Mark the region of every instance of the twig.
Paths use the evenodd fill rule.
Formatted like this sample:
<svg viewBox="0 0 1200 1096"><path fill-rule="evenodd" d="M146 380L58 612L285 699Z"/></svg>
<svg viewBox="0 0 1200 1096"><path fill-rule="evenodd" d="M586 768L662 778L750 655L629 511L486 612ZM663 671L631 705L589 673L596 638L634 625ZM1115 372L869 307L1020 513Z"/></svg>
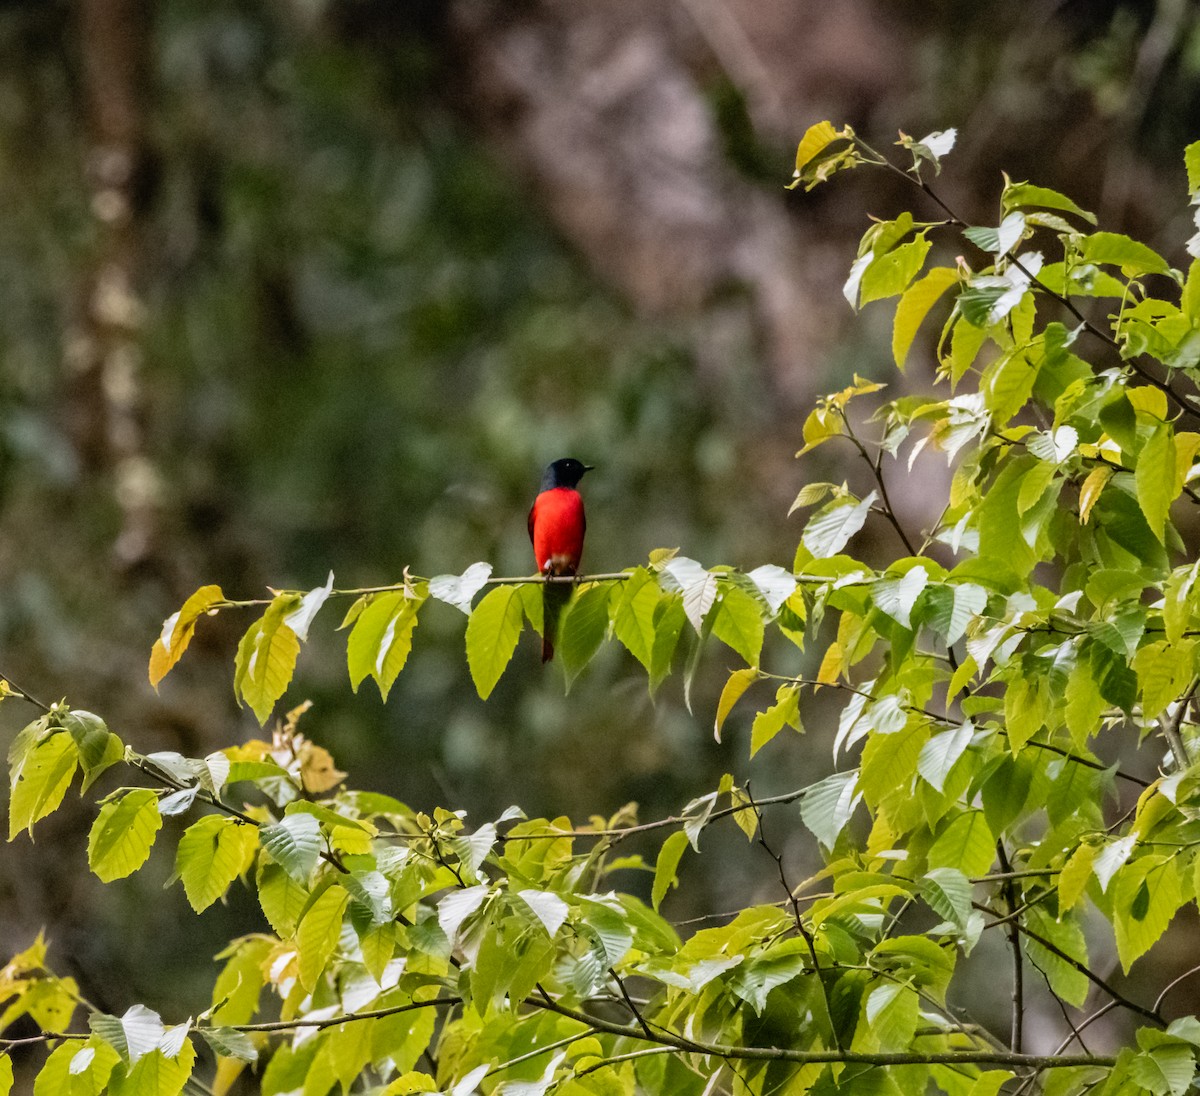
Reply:
<svg viewBox="0 0 1200 1096"><path fill-rule="evenodd" d="M1020 943L1020 922L1014 915L1008 926L1009 945L1012 953L1013 974L1012 979L1012 996L1013 1010L1011 1032L1011 1046L1013 1051L1018 1053L1022 1050L1024 1005L1023 964ZM1014 882L1010 877L1003 881L1002 892L1011 916L1018 910ZM1002 872L1011 874L1012 870L1002 838L996 841L997 856Z"/></svg>

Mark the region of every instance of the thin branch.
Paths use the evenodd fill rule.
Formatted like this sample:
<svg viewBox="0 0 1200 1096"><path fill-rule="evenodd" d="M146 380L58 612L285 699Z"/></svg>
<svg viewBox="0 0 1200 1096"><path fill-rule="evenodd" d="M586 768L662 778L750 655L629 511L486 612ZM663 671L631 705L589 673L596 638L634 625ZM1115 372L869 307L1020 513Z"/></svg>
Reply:
<svg viewBox="0 0 1200 1096"><path fill-rule="evenodd" d="M1200 964L1191 968L1171 981L1161 992L1156 999L1153 1007L1155 1012L1158 1012L1165 999L1172 989L1185 980L1200 972Z"/></svg>
<svg viewBox="0 0 1200 1096"><path fill-rule="evenodd" d="M1014 882L1010 877L1002 883L1002 892L1012 918L1008 927L1009 944L1012 954L1013 973L1012 978L1012 999L1013 1009L1011 1031L1011 1046L1013 1051L1019 1053L1023 1043L1024 1002L1023 962L1020 940L1020 922L1014 915L1017 910L1016 890ZM996 841L997 856L1002 872L1011 874L1012 870L1002 838Z"/></svg>
<svg viewBox="0 0 1200 1096"><path fill-rule="evenodd" d="M841 1045L837 1032L827 988L821 974L821 965L816 951L814 937L804 923L796 891L788 882L782 860L782 855L774 851L768 843L765 837L762 814L748 786L745 791L751 808L754 812L757 824L756 829L758 843L775 862L780 883L791 904L795 926L806 945L813 968L813 973L820 988L830 1022L830 1030L835 1044L839 1049Z"/></svg>
<svg viewBox="0 0 1200 1096"><path fill-rule="evenodd" d="M1116 1057L1072 1055L1068 1056L1020 1054L999 1050L977 1050L921 1053L917 1052L876 1053L830 1050L797 1050L793 1048L741 1046L688 1039L665 1031L649 1040L637 1025L625 1025L606 1021L561 1004L547 996L543 999L530 998L527 1003L595 1027L604 1032L687 1051L698 1052L733 1060L784 1061L805 1064L847 1063L880 1066L909 1065L950 1065L987 1064L1017 1068L1048 1069L1084 1066L1110 1067L1116 1063Z"/></svg>
<svg viewBox="0 0 1200 1096"><path fill-rule="evenodd" d="M623 1000L647 1038L653 1040L654 1035L641 1011L630 996L623 980L614 968L610 966L609 971L617 985Z"/></svg>
<svg viewBox="0 0 1200 1096"><path fill-rule="evenodd" d="M405 1004L317 1019L296 1018L298 1019L238 1025L225 1025L226 1029L246 1033L267 1033L314 1029L324 1029L359 1020L377 1019L427 1008L451 1007L463 1003L462 996L446 996L423 1001L413 1001Z"/></svg>

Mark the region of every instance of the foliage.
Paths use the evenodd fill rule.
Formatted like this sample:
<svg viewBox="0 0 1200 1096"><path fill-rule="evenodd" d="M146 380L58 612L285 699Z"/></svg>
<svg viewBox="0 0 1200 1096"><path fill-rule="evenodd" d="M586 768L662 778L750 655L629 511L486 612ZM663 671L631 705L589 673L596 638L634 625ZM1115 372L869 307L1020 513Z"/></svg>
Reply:
<svg viewBox="0 0 1200 1096"><path fill-rule="evenodd" d="M832 775L766 800L728 776L667 820L526 818L518 808L470 827L460 810L417 811L388 795L353 791L327 751L298 730L306 706L294 708L269 736L197 758L137 752L90 713L52 704L12 742L10 841L58 808L78 771L83 791L114 768L142 778L102 798L88 845L89 866L105 882L135 873L178 824L174 873L198 915L238 884L256 893L263 931L229 942L205 1013L172 1025L135 1002L119 1018L90 1006L73 980L54 975L41 938L0 972L1 1029L27 1016L41 1034L1 1044L50 1043L34 1092L179 1093L203 1056L214 1092L225 1092L252 1066L262 1092L570 1094L941 1090L953 1096L992 1096L1004 1087L1182 1096L1192 1083L1200 1023L1163 1015L1170 983L1151 1006L1132 999L1102 976L1083 922L1098 913L1126 972L1150 950L1198 889L1196 659L1199 566L1176 523L1197 496L1200 261L1184 274L1142 243L1109 231L1062 193L1005 179L998 226L963 225L926 181L953 146L953 131L899 141L912 166L896 166L851 132L821 122L799 144L797 186L862 166L906 174L946 215L924 223L907 213L869 227L845 288L852 305L897 297L892 350L901 370L934 310L947 312L937 343L938 376L950 396L905 395L858 416L883 386L863 379L821 401L803 426L804 452L835 441L861 456L871 489L810 482L792 509L813 507L790 570L768 563L746 574L660 551L643 566L582 579L560 624L560 662L570 682L612 636L645 668L652 689L680 662L689 691L714 637L746 662L729 676L715 718L718 739L747 695L758 699L749 752L784 749L820 689L841 696ZM527 625L541 629L541 579L496 578L480 563L460 575L410 576L387 588L274 592L266 600L234 601L205 586L166 622L149 661L154 683L174 667L206 614L261 608L237 649L234 689L264 725L286 690L308 631L326 602L345 598L348 672L356 690L370 677L385 697L406 664L421 616L437 601L464 614L467 663L482 698L497 685ZM764 850L779 896L683 934L661 912L709 826L730 820ZM1012 1027L1005 1037L964 1020L947 1001L962 980L961 960L997 932L1011 944ZM885 458L925 459L944 453L954 470L941 515L918 540L890 505ZM1052 1055L1024 1052L1025 979L1042 977L1072 1029ZM764 831L765 814L786 806L822 848L825 868L796 881ZM1089 1053L1079 1032L1113 1007L1137 1019L1136 1037L1114 1057ZM905 553L877 568L846 551L868 521L887 522ZM662 837L654 865L612 851L636 833ZM1147 780L1126 760L1136 746L1166 754L1160 776ZM983 259L926 266L945 236ZM632 867L650 871L649 905L616 874ZM1200 196L1200 146L1187 153L1189 191ZM11 1060L0 1055L0 1094L11 1088Z"/></svg>

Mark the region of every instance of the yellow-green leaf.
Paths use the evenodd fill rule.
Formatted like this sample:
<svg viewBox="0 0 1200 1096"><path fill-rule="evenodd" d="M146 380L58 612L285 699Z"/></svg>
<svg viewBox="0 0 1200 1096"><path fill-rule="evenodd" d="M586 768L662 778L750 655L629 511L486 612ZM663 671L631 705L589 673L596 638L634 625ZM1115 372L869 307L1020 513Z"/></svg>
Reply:
<svg viewBox="0 0 1200 1096"><path fill-rule="evenodd" d="M182 881L189 902L197 913L201 912L223 895L232 881L245 869L257 846L257 828L224 815L209 815L190 826L180 839L176 860L176 870Z"/></svg>
<svg viewBox="0 0 1200 1096"><path fill-rule="evenodd" d="M747 690L760 676L757 668L750 666L732 672L723 689L718 703L714 727L714 738L720 743L722 729L725 722L733 708Z"/></svg>
<svg viewBox="0 0 1200 1096"><path fill-rule="evenodd" d="M352 687L355 691L368 675L375 680L385 701L412 648L412 637L422 599L408 595L407 591L395 591L377 597L358 615L347 643L347 660Z"/></svg>
<svg viewBox="0 0 1200 1096"><path fill-rule="evenodd" d="M663 899L672 887L676 885L678 864L689 843L687 834L680 830L674 832L664 841L656 861L652 889L652 904L654 909L658 910Z"/></svg>
<svg viewBox="0 0 1200 1096"><path fill-rule="evenodd" d="M297 934L297 942L299 950L299 972L301 983L306 989L312 992L336 949L340 935L343 915L350 900L350 894L340 886L334 885L327 888L313 904L300 922Z"/></svg>
<svg viewBox="0 0 1200 1096"><path fill-rule="evenodd" d="M524 612L518 589L513 586L499 585L489 592L472 611L466 630L466 646L469 669L479 696L484 700L490 695L513 655L523 626Z"/></svg>
<svg viewBox="0 0 1200 1096"><path fill-rule="evenodd" d="M104 883L126 877L145 863L161 824L157 793L151 789L133 789L103 804L89 835L88 852L89 867Z"/></svg>
<svg viewBox="0 0 1200 1096"><path fill-rule="evenodd" d="M786 726L790 725L801 731L799 712L799 687L793 684L785 684L778 689L776 696L776 703L756 716L752 728L750 757L752 757Z"/></svg>
<svg viewBox="0 0 1200 1096"><path fill-rule="evenodd" d="M11 783L9 841L13 840L22 830L28 830L32 836L32 826L59 806L78 765L78 753L71 735L63 730L52 734L33 745L11 769Z"/></svg>
<svg viewBox="0 0 1200 1096"><path fill-rule="evenodd" d="M1092 470L1085 479L1080 488L1079 497L1079 519L1081 524L1087 524L1092 510L1100 496L1105 486L1111 478L1114 470L1106 465L1100 465Z"/></svg>
<svg viewBox="0 0 1200 1096"><path fill-rule="evenodd" d="M1161 544L1165 538L1165 525L1171 504L1178 495L1183 484L1176 479L1176 462L1172 425L1161 421L1154 428L1138 455L1135 473L1135 485L1138 504L1147 522Z"/></svg>
<svg viewBox="0 0 1200 1096"><path fill-rule="evenodd" d="M251 625L239 644L235 662L235 695L250 706L261 724L265 723L275 704L290 683L300 648L299 640L291 628L282 619L298 605L300 599L295 595L280 595L271 604L260 620Z"/></svg>
<svg viewBox="0 0 1200 1096"><path fill-rule="evenodd" d="M898 302L893 324L892 351L897 366L903 373L907 357L917 332L931 308L958 279L958 271L950 267L936 267L906 289Z"/></svg>

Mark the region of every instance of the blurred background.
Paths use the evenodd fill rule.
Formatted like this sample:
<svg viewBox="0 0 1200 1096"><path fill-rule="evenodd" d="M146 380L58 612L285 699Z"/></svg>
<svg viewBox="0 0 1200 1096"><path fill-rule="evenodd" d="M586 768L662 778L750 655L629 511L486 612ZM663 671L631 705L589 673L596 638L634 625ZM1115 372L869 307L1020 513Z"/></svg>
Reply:
<svg viewBox="0 0 1200 1096"><path fill-rule="evenodd" d="M1068 191L1110 228L1134 232L1180 264L1189 234L1181 148L1200 133L1200 10L1185 0L1029 0L993 6L937 0L256 0L3 0L0 4L0 671L37 696L99 711L136 748L200 755L261 732L232 699L232 657L249 615L203 620L191 651L155 695L145 665L161 623L199 584L218 583L234 598L321 584L331 568L343 588L460 570L480 559L511 575L533 570L524 521L544 464L568 453L589 462L587 568L619 570L666 546L710 564L790 563L803 519L784 515L805 480L857 478L846 451L828 446L797 464L801 425L814 397L860 374L919 388L933 375L927 347L902 382L890 364L888 306L854 317L839 291L868 215L935 214L898 180L855 172L810 195L785 191L798 138L813 121L848 122L876 145L956 125L961 136L937 186L966 219L993 224L1002 171ZM643 674L621 649L606 649L569 694L528 635L489 704L479 702L466 674L460 613L436 603L424 610L412 659L385 706L369 684L352 697L333 604L318 619L286 702L315 701L301 729L331 750L353 784L388 791L418 808L465 807L478 824L515 802L534 814L606 815L635 800L644 820L674 812L732 770L764 796L804 785L833 766L821 713L749 765L747 717L733 717L720 747L710 735L714 699L736 657L713 644L688 715L676 677L650 701ZM85 835L95 809L70 797L69 807L6 847L0 860L0 938L8 955L46 926L55 963L99 1006L118 1013L140 1000L176 1021L207 1006L214 952L260 922L241 890L196 920L178 887L166 890L173 836L135 879L104 888L87 873ZM666 910L678 920L774 897L770 859L746 853L738 832L714 827L685 879L694 897ZM815 865L795 810L775 810L766 826L799 878ZM919 489L894 471L893 495L913 526L926 520ZM0 714L3 741L36 713L10 700ZM1007 989L976 1005L1003 1030Z"/></svg>

